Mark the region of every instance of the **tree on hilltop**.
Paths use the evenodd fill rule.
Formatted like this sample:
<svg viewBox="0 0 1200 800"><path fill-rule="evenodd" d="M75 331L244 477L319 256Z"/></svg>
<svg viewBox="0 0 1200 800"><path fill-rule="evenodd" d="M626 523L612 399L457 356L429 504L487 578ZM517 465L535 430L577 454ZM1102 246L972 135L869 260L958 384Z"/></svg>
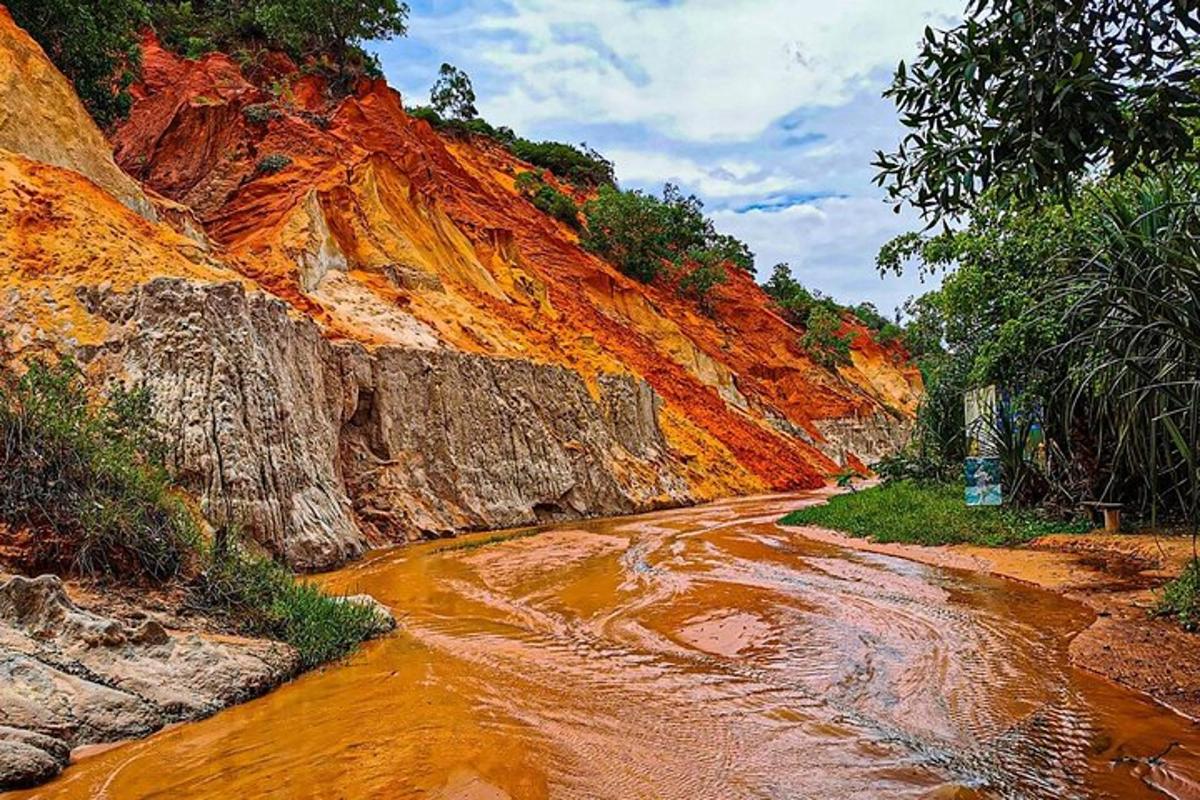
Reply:
<svg viewBox="0 0 1200 800"><path fill-rule="evenodd" d="M398 0L256 0L255 18L269 39L300 56L328 54L343 72L352 55L363 56L358 45L365 41L389 39L406 36L409 5Z"/></svg>
<svg viewBox="0 0 1200 800"><path fill-rule="evenodd" d="M466 121L472 120L479 115L474 103L476 98L469 76L463 71L447 63L443 63L440 68L438 78L432 87L430 93L431 106L441 116Z"/></svg>

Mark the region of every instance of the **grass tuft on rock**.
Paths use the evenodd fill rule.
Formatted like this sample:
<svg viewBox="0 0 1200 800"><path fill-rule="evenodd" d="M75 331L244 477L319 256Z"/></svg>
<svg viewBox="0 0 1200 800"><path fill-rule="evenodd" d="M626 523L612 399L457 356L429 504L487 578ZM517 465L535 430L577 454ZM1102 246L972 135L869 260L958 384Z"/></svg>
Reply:
<svg viewBox="0 0 1200 800"><path fill-rule="evenodd" d="M491 545L529 537L542 532L536 528L500 532L481 537L463 537L437 548L435 552L471 551Z"/></svg>
<svg viewBox="0 0 1200 800"><path fill-rule="evenodd" d="M966 507L962 486L904 481L895 481L854 492L832 497L827 503L794 511L779 521L782 525L823 527L880 542L928 545L971 544L996 547L1021 544L1050 533L1084 532L1092 527L1087 521L1068 521L1045 518L1034 513L994 507Z"/></svg>
<svg viewBox="0 0 1200 800"><path fill-rule="evenodd" d="M174 485L164 462L164 447L153 422L149 397L143 392L114 391L100 402L90 398L82 371L70 359L31 360L23 374L0 365L0 528L20 537L21 566L26 569L100 577L152 585L185 584L196 609L222 618L244 633L277 639L295 646L305 669L348 654L362 641L384 630L386 622L376 609L328 595L314 585L297 581L287 569L246 547L235 532L220 530L210 543L201 532L201 524Z"/></svg>
<svg viewBox="0 0 1200 800"><path fill-rule="evenodd" d="M351 654L360 643L385 630L385 622L374 608L327 594L314 584L297 580L284 568L268 557L255 554L246 549L234 532L219 535L220 547L214 546L207 555L205 567L193 582L192 592L194 604L201 609L224 615L245 634L272 638L291 644L299 653L302 665L306 669Z"/></svg>

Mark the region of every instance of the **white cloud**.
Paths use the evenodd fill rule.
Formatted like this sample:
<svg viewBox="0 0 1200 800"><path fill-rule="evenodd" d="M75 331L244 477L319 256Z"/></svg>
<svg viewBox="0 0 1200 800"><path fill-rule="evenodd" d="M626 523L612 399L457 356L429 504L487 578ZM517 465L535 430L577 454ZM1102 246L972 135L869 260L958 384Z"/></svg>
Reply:
<svg viewBox="0 0 1200 800"><path fill-rule="evenodd" d="M945 25L962 9L962 0L438 0L413 0L412 38L380 45L389 76L420 103L443 60L464 67L474 79L483 116L529 137L590 142L615 162L621 185L657 191L666 180L702 197L720 229L743 238L756 252L761 279L777 261L790 261L799 279L846 302L872 301L887 312L923 288L914 276L880 279L873 265L878 247L896 234L922 227L912 216L895 216L871 181L873 150L892 148L902 134L893 105L879 96L896 61L913 55L925 24ZM799 205L800 198L828 197Z"/></svg>
<svg viewBox="0 0 1200 800"><path fill-rule="evenodd" d="M598 122L644 123L671 136L696 141L726 141L756 137L775 120L800 106L838 106L867 85L873 72L889 68L913 50L925 23L943 21L961 10L961 0L712 0L686 0L666 5L649 5L619 0L567 2L560 0L514 0L510 12L483 14L459 23L497 37L473 56L510 77L512 82L504 94L484 99L480 106L487 115L518 128L551 119L587 119Z"/></svg>
<svg viewBox="0 0 1200 800"><path fill-rule="evenodd" d="M606 150L605 155L615 163L619 180L639 185L657 186L668 181L680 184L696 192L703 198L717 200L736 197L755 197L797 189L797 179L793 176L774 172L753 161L742 159L720 160L706 166L689 158L665 152L649 152L619 148Z"/></svg>
<svg viewBox="0 0 1200 800"><path fill-rule="evenodd" d="M747 241L755 251L759 280L766 280L774 263L789 262L795 277L810 288L816 288L842 302L851 303L870 301L888 315L908 297L934 288L935 282L922 283L914 271L899 277L890 275L881 279L874 266L874 255L882 244L900 233L918 228L911 216L894 214L889 206L873 198L828 198L781 209L756 210L740 213L729 210L715 212L712 216L719 229Z"/></svg>

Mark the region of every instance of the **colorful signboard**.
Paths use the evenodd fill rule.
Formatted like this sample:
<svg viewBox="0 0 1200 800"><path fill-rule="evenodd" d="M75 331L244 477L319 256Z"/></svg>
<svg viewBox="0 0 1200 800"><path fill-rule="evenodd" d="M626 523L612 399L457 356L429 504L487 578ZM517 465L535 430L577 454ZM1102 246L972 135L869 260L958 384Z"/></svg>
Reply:
<svg viewBox="0 0 1200 800"><path fill-rule="evenodd" d="M997 401L997 394L995 386L988 386L967 391L964 397L964 409L967 457L964 465L965 501L968 506L997 506L1002 504L1001 470L996 443L997 425L997 415L1000 411Z"/></svg>
<svg viewBox="0 0 1200 800"><path fill-rule="evenodd" d="M967 506L999 506L1002 502L1001 473L1000 459L996 457L966 457L964 470L965 488L965 498Z"/></svg>

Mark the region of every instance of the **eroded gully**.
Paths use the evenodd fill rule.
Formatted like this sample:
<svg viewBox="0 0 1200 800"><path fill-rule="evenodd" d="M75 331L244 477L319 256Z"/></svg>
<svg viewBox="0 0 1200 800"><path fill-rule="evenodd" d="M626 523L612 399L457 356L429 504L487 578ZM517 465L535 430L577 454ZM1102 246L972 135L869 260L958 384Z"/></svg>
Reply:
<svg viewBox="0 0 1200 800"><path fill-rule="evenodd" d="M321 580L336 591L369 592L398 611L400 633L369 645L345 664L318 671L243 706L79 759L59 780L25 796L56 798L210 798L295 797L576 798L1187 797L1200 795L1200 731L1185 719L1068 664L1068 640L1092 621L1090 610L1056 595L1020 584L817 543L774 524L780 515L812 498L793 496L744 499L623 519L567 524L474 548L486 535L386 551Z"/></svg>

